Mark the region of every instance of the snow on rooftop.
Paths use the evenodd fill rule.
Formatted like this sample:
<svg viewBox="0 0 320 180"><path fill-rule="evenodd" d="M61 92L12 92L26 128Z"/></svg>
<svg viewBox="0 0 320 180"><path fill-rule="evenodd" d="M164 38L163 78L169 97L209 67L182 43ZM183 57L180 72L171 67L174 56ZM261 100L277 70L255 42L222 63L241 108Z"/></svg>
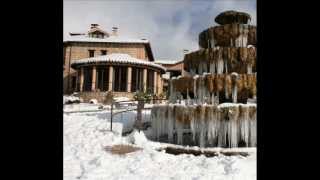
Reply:
<svg viewBox="0 0 320 180"><path fill-rule="evenodd" d="M74 64L82 64L96 62L105 62L122 63L133 64L150 66L153 67L161 69L165 71L166 69L166 68L158 64L148 61L135 58L127 54L117 53L113 53L107 55L99 56L88 58L77 60L75 60L71 63Z"/></svg>
<svg viewBox="0 0 320 180"><path fill-rule="evenodd" d="M65 40L64 38L64 42L106 42L123 43L148 43L150 42L146 39L129 38L125 37L117 36L112 36L105 38L97 38L89 37L85 35L80 35L76 36L68 36Z"/></svg>
<svg viewBox="0 0 320 180"><path fill-rule="evenodd" d="M154 61L156 62L154 63L163 64L174 64L184 61L182 60L171 60L159 59Z"/></svg>

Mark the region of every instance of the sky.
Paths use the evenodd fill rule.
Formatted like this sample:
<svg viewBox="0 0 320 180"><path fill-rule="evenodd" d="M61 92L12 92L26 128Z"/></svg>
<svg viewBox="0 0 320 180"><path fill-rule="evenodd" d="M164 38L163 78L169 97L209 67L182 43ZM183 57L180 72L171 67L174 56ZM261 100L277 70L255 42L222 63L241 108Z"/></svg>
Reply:
<svg viewBox="0 0 320 180"><path fill-rule="evenodd" d="M64 0L64 5L63 16L64 20L63 25L63 33L65 38L69 32L87 32L93 23L99 24L101 29L111 33L112 26L118 27L118 35L123 37L138 38L144 38L149 39L155 60L182 60L184 55L182 50L186 49L190 51L194 51L199 49L198 40L199 33L208 28L217 25L213 19L220 13L227 10L243 11L249 13L252 18L251 24L256 25L256 0L165 0Z"/></svg>

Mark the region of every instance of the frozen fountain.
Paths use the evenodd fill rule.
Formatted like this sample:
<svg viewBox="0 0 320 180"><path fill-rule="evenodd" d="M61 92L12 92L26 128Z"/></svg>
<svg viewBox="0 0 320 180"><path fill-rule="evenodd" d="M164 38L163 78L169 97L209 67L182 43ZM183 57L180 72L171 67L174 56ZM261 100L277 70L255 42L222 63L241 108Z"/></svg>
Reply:
<svg viewBox="0 0 320 180"><path fill-rule="evenodd" d="M152 108L151 115L152 126L154 134L154 139L159 141L164 139L168 142L183 145L197 145L201 147L256 147L256 103L249 103L248 100L256 100L256 27L247 24L251 18L249 14L241 12L231 11L227 11L218 15L215 20L220 26L211 27L200 33L199 39L200 50L195 51L185 55L184 60L184 68L188 75L170 79L169 104L156 105Z"/></svg>

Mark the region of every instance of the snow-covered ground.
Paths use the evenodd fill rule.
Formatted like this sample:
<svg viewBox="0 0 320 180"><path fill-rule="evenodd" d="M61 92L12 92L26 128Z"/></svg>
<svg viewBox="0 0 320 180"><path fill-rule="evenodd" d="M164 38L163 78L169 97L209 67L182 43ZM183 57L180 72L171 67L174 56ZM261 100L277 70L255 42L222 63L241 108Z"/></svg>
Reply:
<svg viewBox="0 0 320 180"><path fill-rule="evenodd" d="M77 101L81 101L81 99L79 97L72 95L68 96L63 96L63 104L76 102Z"/></svg>
<svg viewBox="0 0 320 180"><path fill-rule="evenodd" d="M126 137L121 136L122 132L129 132L132 128L135 119L136 113L131 111L114 115L113 132L110 131L110 111L106 109L102 111L90 112L87 110L98 110L99 105L87 104L81 103L79 104L65 105L64 122L64 180L86 179L90 180L123 179L189 179L242 180L256 180L256 148L234 149L236 151L245 151L250 153L249 157L235 156L226 156L220 155L215 157L207 158L204 156L198 156L182 154L177 156L157 151L156 148L169 146L168 144L149 141L145 135L150 131L142 132L134 131ZM107 146L117 145L115 144L129 144L143 148L143 150L130 153L123 156L115 155L103 150ZM143 120L147 121L150 117L149 112L145 112ZM84 112L76 112L75 109L80 109Z"/></svg>

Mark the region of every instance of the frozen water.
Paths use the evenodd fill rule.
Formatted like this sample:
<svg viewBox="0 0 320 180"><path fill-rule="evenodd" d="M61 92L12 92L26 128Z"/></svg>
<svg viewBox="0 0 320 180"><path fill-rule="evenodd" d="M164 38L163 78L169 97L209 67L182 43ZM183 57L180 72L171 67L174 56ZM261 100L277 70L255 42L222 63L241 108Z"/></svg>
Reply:
<svg viewBox="0 0 320 180"><path fill-rule="evenodd" d="M250 63L248 64L247 65L247 74L252 74L252 64Z"/></svg>
<svg viewBox="0 0 320 180"><path fill-rule="evenodd" d="M216 70L215 72L215 64L216 63L212 62L210 64L210 71L208 71L212 74L215 74Z"/></svg>
<svg viewBox="0 0 320 180"><path fill-rule="evenodd" d="M256 147L256 104L246 104L224 103L220 105L191 105L187 106L179 104L159 105L154 105L152 112L157 114L151 116L152 125L157 125L157 127L151 127L154 129L158 136L167 134L169 142L174 143L174 132L177 136L177 144L183 144L183 137L186 127L190 128L194 142L195 142L201 147L211 146L226 147L238 147L240 141L243 141L247 147ZM161 113L166 112L165 107L167 107L169 113ZM162 129L168 129L166 131Z"/></svg>
<svg viewBox="0 0 320 180"><path fill-rule="evenodd" d="M217 74L223 74L224 64L224 62L222 58L219 58L217 61Z"/></svg>

